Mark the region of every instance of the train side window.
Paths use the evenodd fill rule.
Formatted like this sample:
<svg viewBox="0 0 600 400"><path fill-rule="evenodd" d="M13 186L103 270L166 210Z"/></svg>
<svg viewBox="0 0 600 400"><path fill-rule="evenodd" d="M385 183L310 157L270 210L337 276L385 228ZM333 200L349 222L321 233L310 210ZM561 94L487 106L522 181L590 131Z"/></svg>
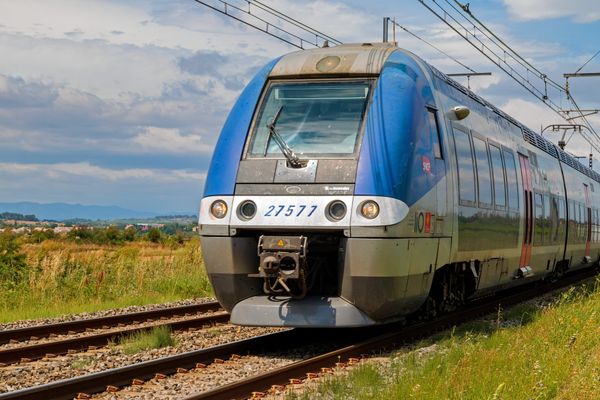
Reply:
<svg viewBox="0 0 600 400"><path fill-rule="evenodd" d="M436 112L434 109L428 108L429 124L430 130L433 134L432 138L432 142L434 157L438 159L442 159L441 144L441 139L439 126L437 121Z"/></svg>
<svg viewBox="0 0 600 400"><path fill-rule="evenodd" d="M472 156L472 148L469 134L465 132L455 128L454 133L458 170L459 186L459 195L461 203L470 205L474 204L476 199L475 192L475 183L474 166Z"/></svg>
<svg viewBox="0 0 600 400"><path fill-rule="evenodd" d="M476 161L478 182L479 204L480 207L491 208L492 204L492 192L490 164L487 149L487 145L485 141L474 136L473 137L473 141Z"/></svg>
<svg viewBox="0 0 600 400"><path fill-rule="evenodd" d="M583 213L584 215L583 209L583 205L582 203L578 203L578 233L579 233L578 237L582 242L584 237L583 232Z"/></svg>
<svg viewBox="0 0 600 400"><path fill-rule="evenodd" d="M495 205L497 209L505 209L506 205L506 189L504 171L501 152L500 148L490 144L489 149L492 162L492 171L494 186L494 195Z"/></svg>
<svg viewBox="0 0 600 400"><path fill-rule="evenodd" d="M509 209L515 211L519 211L519 191L517 177L517 172L515 159L513 153L503 148L503 152L506 170L507 183L508 199L508 203Z"/></svg>
<svg viewBox="0 0 600 400"><path fill-rule="evenodd" d="M577 242L578 237L577 228L577 221L576 210L577 208L575 202L572 200L568 200L568 227L569 243Z"/></svg>
<svg viewBox="0 0 600 400"><path fill-rule="evenodd" d="M535 220L534 241L534 245L539 245L543 244L544 240L544 228L545 224L544 217L544 206L542 194L535 193Z"/></svg>
<svg viewBox="0 0 600 400"><path fill-rule="evenodd" d="M552 243L554 240L554 235L553 224L552 219L553 217L550 206L551 202L550 201L550 196L546 194L543 195L544 209L544 237L545 243Z"/></svg>
<svg viewBox="0 0 600 400"><path fill-rule="evenodd" d="M558 203L558 228L557 239L563 239L565 234L566 228L566 221L565 202L563 198L559 198L557 199Z"/></svg>

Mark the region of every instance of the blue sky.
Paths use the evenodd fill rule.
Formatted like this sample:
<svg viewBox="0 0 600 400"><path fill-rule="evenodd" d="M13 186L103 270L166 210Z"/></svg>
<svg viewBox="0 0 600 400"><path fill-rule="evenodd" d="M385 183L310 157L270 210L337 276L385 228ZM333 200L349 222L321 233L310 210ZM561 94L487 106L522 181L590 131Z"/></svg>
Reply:
<svg viewBox="0 0 600 400"><path fill-rule="evenodd" d="M55 0L51 2L0 0L0 202L25 201L117 205L138 210L196 212L213 146L229 110L244 85L261 66L273 58L296 49L229 19L191 0L139 0L107 1ZM345 42L381 41L381 18L388 15L478 71L493 71L493 76L471 80L472 89L535 130L550 123L561 123L560 118L487 62L481 55L447 29L416 0L387 1L262 0L269 5ZM600 49L600 3L596 0L504 0L470 1L473 13L556 81L563 82L562 73L574 71ZM416 53L445 72L463 72L459 65L405 34L397 32L398 45ZM572 93L583 109L600 107L600 77L571 80ZM589 145L574 137L567 148L579 155L589 152ZM600 71L600 55L586 66L583 72ZM596 116L589 119L600 132L600 118Z"/></svg>

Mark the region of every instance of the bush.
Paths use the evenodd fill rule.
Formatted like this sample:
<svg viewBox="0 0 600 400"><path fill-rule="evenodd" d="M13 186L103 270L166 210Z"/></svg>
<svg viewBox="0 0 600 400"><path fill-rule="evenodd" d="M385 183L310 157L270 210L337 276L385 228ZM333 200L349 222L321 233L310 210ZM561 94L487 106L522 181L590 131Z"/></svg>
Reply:
<svg viewBox="0 0 600 400"><path fill-rule="evenodd" d="M162 236L160 230L157 228L151 228L148 232L146 236L147 240L154 243L158 243L162 240L161 239Z"/></svg>
<svg viewBox="0 0 600 400"><path fill-rule="evenodd" d="M25 259L25 255L21 253L20 247L16 240L16 236L9 230L5 230L0 235L0 286L9 287L16 286L27 278L27 265Z"/></svg>

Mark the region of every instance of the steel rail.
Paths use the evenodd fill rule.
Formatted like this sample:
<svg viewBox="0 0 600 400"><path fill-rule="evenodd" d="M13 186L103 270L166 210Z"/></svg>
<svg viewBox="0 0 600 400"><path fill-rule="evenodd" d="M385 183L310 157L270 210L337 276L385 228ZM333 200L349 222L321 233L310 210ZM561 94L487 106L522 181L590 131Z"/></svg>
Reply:
<svg viewBox="0 0 600 400"><path fill-rule="evenodd" d="M229 314L225 312L220 312L213 315L196 317L184 320L165 323L159 323L144 327L136 327L101 333L68 339L61 340L0 350L0 364L10 364L25 360L30 361L42 358L46 356L64 354L71 350L79 351L94 346L105 346L109 343L139 332L148 332L157 326L168 326L174 331L200 327L211 324L229 322Z"/></svg>
<svg viewBox="0 0 600 400"><path fill-rule="evenodd" d="M582 281L596 275L597 271L594 267L580 272L571 274L560 280L541 287L539 286L523 291L487 298L474 303L472 307L449 314L430 322L425 322L403 327L399 327L399 331L392 331L315 357L294 363L275 370L254 376L208 391L199 393L186 397L185 400L223 400L252 398L253 392L266 392L274 385L284 385L294 378L299 379L303 378L309 373L315 373L326 367L330 368L343 361L384 349L396 348L399 344L425 337L439 331L493 312L500 306L505 307L514 305L549 292L569 286Z"/></svg>
<svg viewBox="0 0 600 400"><path fill-rule="evenodd" d="M22 328L6 330L0 330L0 344L16 341L28 340L32 337L46 337L52 334L65 334L71 332L80 332L89 329L100 328L122 324L138 323L159 318L218 310L222 308L218 302L207 302L204 303L151 310L109 316L56 323L57 324L40 325Z"/></svg>
<svg viewBox="0 0 600 400"><path fill-rule="evenodd" d="M47 400L72 399L82 393L90 394L104 391L109 386L126 386L131 384L133 379L150 379L158 373L167 374L175 373L178 368L193 368L199 363L209 364L218 358L225 359L234 354L243 354L251 350L276 348L293 343L303 343L316 338L309 332L297 330L290 330L281 332L268 334L208 348L184 353L91 374L6 393L0 395L0 400L16 399L25 400L34 400L43 399Z"/></svg>

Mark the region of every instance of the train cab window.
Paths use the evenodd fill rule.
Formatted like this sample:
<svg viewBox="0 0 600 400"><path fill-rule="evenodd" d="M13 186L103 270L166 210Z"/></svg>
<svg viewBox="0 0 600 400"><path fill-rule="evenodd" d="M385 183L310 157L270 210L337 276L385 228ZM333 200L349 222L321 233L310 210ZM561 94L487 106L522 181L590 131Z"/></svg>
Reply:
<svg viewBox="0 0 600 400"><path fill-rule="evenodd" d="M517 211L519 210L519 191L517 177L517 172L515 158L513 153L503 148L504 161L505 161L507 183L508 201L508 205L510 210Z"/></svg>
<svg viewBox="0 0 600 400"><path fill-rule="evenodd" d="M535 220L534 241L534 245L538 245L543 244L544 240L544 229L545 225L544 214L544 205L543 198L542 194L535 193Z"/></svg>
<svg viewBox="0 0 600 400"><path fill-rule="evenodd" d="M461 130L454 128L454 135L458 168L459 188L459 195L461 203L469 205L473 205L476 199L475 192L475 183L474 166L472 156L472 148L469 134Z"/></svg>
<svg viewBox="0 0 600 400"><path fill-rule="evenodd" d="M477 170L478 182L479 204L480 207L491 208L492 202L492 196L491 175L489 159L487 149L487 145L485 141L474 136L473 135L473 140Z"/></svg>
<svg viewBox="0 0 600 400"><path fill-rule="evenodd" d="M371 85L370 81L356 80L358 81L314 82L274 82L269 85L256 115L252 134L250 135L247 156L251 158L282 158L282 144L274 138L269 127L271 123L275 123L274 127L288 147L292 149L300 158L351 157L357 150Z"/></svg>
<svg viewBox="0 0 600 400"><path fill-rule="evenodd" d="M489 149L492 162L492 171L494 186L494 199L495 205L497 209L505 209L506 205L506 189L504 171L501 152L500 148L490 144Z"/></svg>
<svg viewBox="0 0 600 400"><path fill-rule="evenodd" d="M436 110L428 108L428 114L430 131L432 132L432 142L434 157L438 159L442 159L440 131L436 115Z"/></svg>

